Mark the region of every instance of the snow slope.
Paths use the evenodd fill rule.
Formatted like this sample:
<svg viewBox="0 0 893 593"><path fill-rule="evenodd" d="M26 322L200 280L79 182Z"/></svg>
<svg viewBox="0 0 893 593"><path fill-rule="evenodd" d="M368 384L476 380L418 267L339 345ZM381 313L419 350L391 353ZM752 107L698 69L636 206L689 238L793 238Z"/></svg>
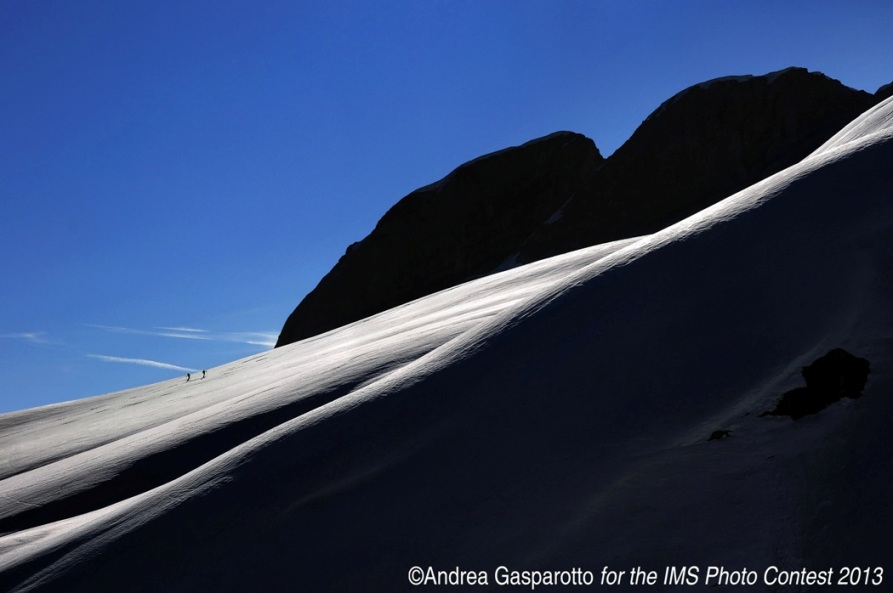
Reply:
<svg viewBox="0 0 893 593"><path fill-rule="evenodd" d="M889 459L893 443L888 426L893 358L893 232L893 99L861 116L804 161L654 235L586 249L462 285L311 339L214 369L204 381L172 381L100 397L0 416L0 587L13 591L391 591L407 589L410 567L488 571L491 587L500 564L518 570L621 569L713 564L735 569L883 566L892 557ZM844 401L803 420L760 416L785 391L801 384L799 368L836 346L871 360L872 371L863 399ZM706 440L717 429L731 431L726 440Z"/></svg>

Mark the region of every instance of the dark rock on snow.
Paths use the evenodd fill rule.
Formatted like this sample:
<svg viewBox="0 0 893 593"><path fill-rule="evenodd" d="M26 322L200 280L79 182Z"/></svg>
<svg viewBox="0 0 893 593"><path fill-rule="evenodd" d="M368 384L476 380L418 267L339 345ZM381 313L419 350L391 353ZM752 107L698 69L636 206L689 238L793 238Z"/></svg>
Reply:
<svg viewBox="0 0 893 593"><path fill-rule="evenodd" d="M696 85L673 96L648 117L627 142L605 161L592 141L578 134L562 132L470 161L440 181L409 194L388 211L368 237L350 246L338 263L303 300L286 321L276 346L313 336L488 273L510 258L522 264L602 242L654 232L682 219L804 158L851 120L878 101L882 88L875 96L849 88L821 74L793 68L763 76L727 77Z"/></svg>
<svg viewBox="0 0 893 593"><path fill-rule="evenodd" d="M833 403L845 398L859 398L862 394L870 369L870 362L863 358L859 358L842 349L837 348L802 369L802 374L807 387L792 390L784 394L775 409L766 414L789 416L795 420L807 415L814 414L824 409Z"/></svg>

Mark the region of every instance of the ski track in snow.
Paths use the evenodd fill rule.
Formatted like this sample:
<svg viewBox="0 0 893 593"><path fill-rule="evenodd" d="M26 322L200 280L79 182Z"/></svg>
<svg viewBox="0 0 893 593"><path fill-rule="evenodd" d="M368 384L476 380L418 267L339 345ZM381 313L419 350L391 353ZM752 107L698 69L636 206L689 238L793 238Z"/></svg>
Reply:
<svg viewBox="0 0 893 593"><path fill-rule="evenodd" d="M893 557L886 535L893 524L884 496L891 485L885 469L892 442L883 423L889 416L893 286L888 278L893 259L893 178L893 98L861 115L802 162L653 235L597 246L481 278L301 342L211 369L205 380L178 379L102 396L0 415L0 558L0 583L15 591L192 590L286 590L297 581L311 589L400 590L412 565L491 570L510 561L519 569L617 566L725 563L758 568L774 564L821 569L829 562L870 563ZM800 384L799 368L838 345L872 361L865 398L842 402L803 420L758 417L780 393ZM705 438L715 429L731 430L732 437L708 444Z"/></svg>

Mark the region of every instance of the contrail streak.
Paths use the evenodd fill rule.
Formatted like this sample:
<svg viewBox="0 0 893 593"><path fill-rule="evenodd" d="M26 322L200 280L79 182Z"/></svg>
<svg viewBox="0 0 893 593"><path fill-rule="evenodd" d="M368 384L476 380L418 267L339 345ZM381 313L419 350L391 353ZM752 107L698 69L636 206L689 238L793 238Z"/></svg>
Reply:
<svg viewBox="0 0 893 593"><path fill-rule="evenodd" d="M185 372L193 372L193 369L167 363L155 361L147 359L128 358L95 354L87 354L88 357L107 362L130 364L182 371Z"/></svg>

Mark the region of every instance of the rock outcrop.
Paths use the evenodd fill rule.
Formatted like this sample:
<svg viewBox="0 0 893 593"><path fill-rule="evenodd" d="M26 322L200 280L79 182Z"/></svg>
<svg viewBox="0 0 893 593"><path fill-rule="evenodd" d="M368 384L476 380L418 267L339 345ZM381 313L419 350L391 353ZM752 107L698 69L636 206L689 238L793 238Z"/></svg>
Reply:
<svg viewBox="0 0 893 593"><path fill-rule="evenodd" d="M805 416L817 413L832 404L844 398L856 399L861 397L870 371L870 361L855 356L845 350L838 348L829 352L802 369L802 375L806 383L806 387L794 389L784 394L775 409L763 415L788 416L796 420Z"/></svg>
<svg viewBox="0 0 893 593"><path fill-rule="evenodd" d="M277 347L312 336L488 273L508 258L539 225L590 181L603 159L594 143L583 135L567 132L559 132L521 145L487 155L460 166L441 181L417 190L402 199L386 213L366 238L350 246L337 264L304 299L289 317L279 337Z"/></svg>

